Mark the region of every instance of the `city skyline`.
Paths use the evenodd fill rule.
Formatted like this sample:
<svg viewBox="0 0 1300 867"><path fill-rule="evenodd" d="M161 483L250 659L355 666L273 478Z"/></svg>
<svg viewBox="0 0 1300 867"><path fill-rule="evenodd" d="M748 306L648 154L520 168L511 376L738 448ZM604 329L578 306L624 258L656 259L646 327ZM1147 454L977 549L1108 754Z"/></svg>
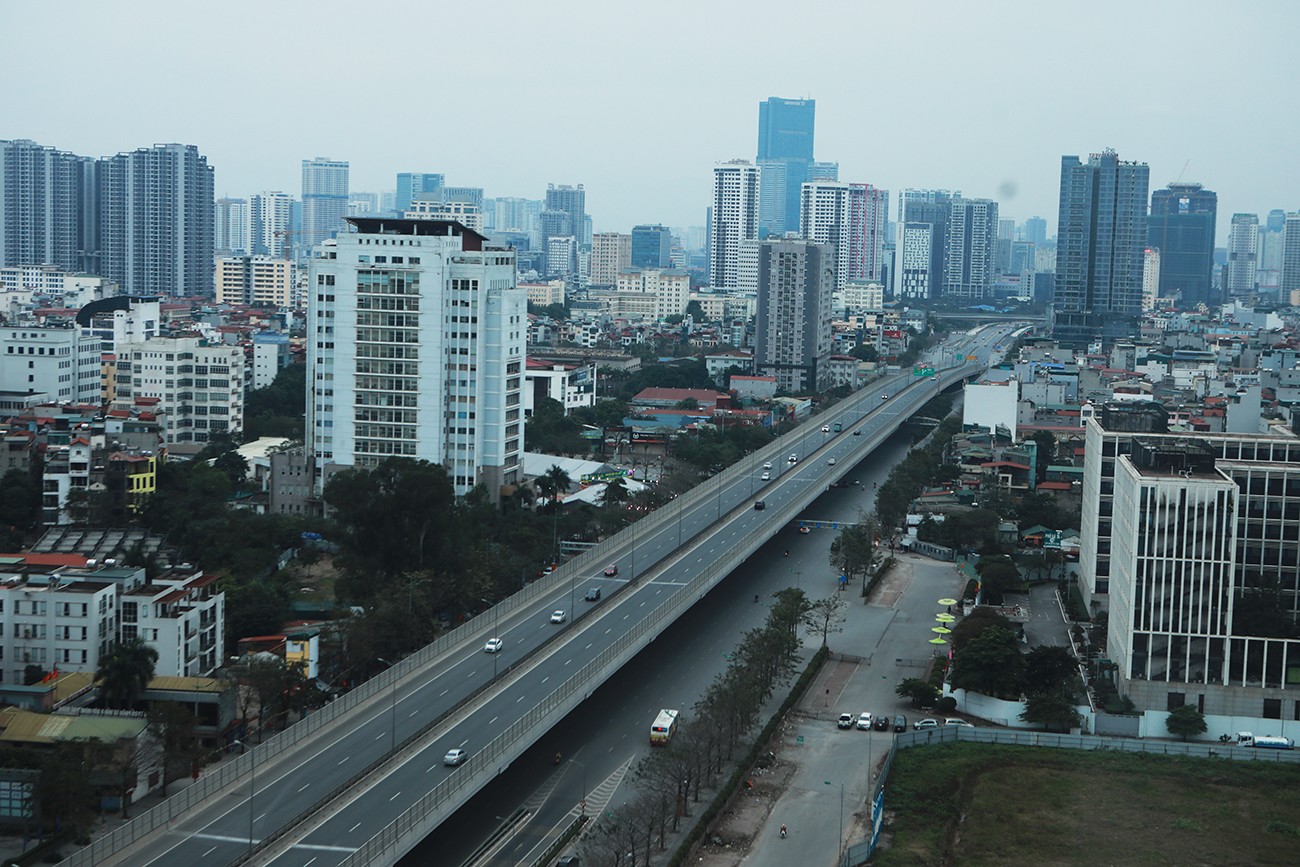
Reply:
<svg viewBox="0 0 1300 867"><path fill-rule="evenodd" d="M1060 155L1109 147L1150 163L1153 189L1177 180L1199 182L1219 193L1219 236L1226 239L1231 213L1300 208L1300 172L1280 147L1297 131L1281 90L1261 63L1258 86L1240 87L1234 70L1285 52L1284 35L1300 22L1300 9L1279 2L1257 5L1249 17L1224 18L1209 6L1101 3L1087 17L1021 3L1003 3L1004 16L957 4L921 20L902 8L821 6L811 16L846 30L893 34L866 53L818 52L795 65L769 61L790 55L781 15L735 16L724 10L668 2L650 16L572 2L564 21L581 32L584 51L543 59L553 12L506 2L489 42L448 39L446 64L475 71L455 89L439 89L412 112L406 86L383 84L351 71L321 79L304 78L302 58L330 54L360 58L352 68L368 69L363 49L436 13L412 3L339 18L313 15L313 27L302 27L307 5L227 3L217 21L148 2L127 22L116 8L73 2L55 25L50 8L34 5L9 8L4 46L14 74L0 102L0 138L27 138L61 150L100 157L161 142L193 143L216 169L216 195L245 199L261 190L296 190L301 161L322 155L351 163L353 190L393 190L397 172L435 172L454 184L482 186L491 197L543 198L547 183L585 184L596 231L626 231L638 223L702 226L715 162L754 157L758 104L771 96L817 100L817 159L840 162L840 179L890 189L947 188L999 202L1001 214L1017 221L1043 215L1054 233ZM215 52L193 51L197 41L229 34L253 10L260 32L279 34L279 48L244 68ZM372 118L400 112L408 135L374 136L366 123L315 124L308 102L324 94L332 105L364 106ZM1180 66L1177 77L1151 40L1190 42L1214 32L1217 63ZM909 64L908 51L923 37L929 57L953 56L982 45L988 61L985 76L952 76L948 63ZM674 67L625 49L629 24L646 41L704 61ZM235 93L265 93L269 106L243 123L212 109ZM931 135L921 126L889 122L928 102L960 136ZM104 93L125 95L80 103L76 112L58 109L52 95L79 87L92 73ZM1231 139L1186 135L1230 108L1235 120ZM647 120L681 135L620 136L625 126ZM502 92L517 106L546 106L546 111L492 111ZM94 61L106 37L117 47L112 64ZM1091 62L1102 54L1127 58L1123 68ZM550 81L579 82L559 100ZM547 142L543 159L527 156L532 142ZM1124 16L1126 27L1113 28L1107 9Z"/></svg>

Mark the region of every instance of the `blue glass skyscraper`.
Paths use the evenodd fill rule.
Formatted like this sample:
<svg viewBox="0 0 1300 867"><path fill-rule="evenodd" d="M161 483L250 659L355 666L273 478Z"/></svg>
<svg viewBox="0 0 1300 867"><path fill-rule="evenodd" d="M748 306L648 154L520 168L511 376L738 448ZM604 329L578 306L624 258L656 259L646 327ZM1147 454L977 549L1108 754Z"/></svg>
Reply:
<svg viewBox="0 0 1300 867"><path fill-rule="evenodd" d="M784 170L763 172L765 176L783 175L785 196L763 196L765 214L760 212L759 223L770 232L798 232L802 183L808 179L810 165L814 159L815 100L771 97L760 103L757 160L761 170L765 163Z"/></svg>

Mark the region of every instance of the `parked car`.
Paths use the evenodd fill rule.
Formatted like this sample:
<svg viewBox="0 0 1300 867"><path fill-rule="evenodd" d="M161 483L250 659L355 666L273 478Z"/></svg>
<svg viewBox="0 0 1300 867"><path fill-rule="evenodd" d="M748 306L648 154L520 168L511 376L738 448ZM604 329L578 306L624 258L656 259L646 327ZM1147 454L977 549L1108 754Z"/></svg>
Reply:
<svg viewBox="0 0 1300 867"><path fill-rule="evenodd" d="M467 760L468 754L466 750L459 748L455 748L448 751L444 757L444 765L451 767L459 766Z"/></svg>
<svg viewBox="0 0 1300 867"><path fill-rule="evenodd" d="M896 732L905 732L907 729L907 720L906 715L895 715L893 729Z"/></svg>
<svg viewBox="0 0 1300 867"><path fill-rule="evenodd" d="M608 577L612 577L618 575L618 568L617 564L609 564L604 570L604 575Z"/></svg>
<svg viewBox="0 0 1300 867"><path fill-rule="evenodd" d="M840 729L853 729L855 721L853 714L849 713L843 713L838 717L837 727Z"/></svg>
<svg viewBox="0 0 1300 867"><path fill-rule="evenodd" d="M765 501L760 499L755 501L753 506L754 510L765 510Z"/></svg>
<svg viewBox="0 0 1300 867"><path fill-rule="evenodd" d="M938 720L926 718L928 719L919 720L913 725L914 730L934 729L940 726Z"/></svg>
<svg viewBox="0 0 1300 867"><path fill-rule="evenodd" d="M876 715L873 720L873 726L876 731L888 731L890 727L890 721L888 715Z"/></svg>
<svg viewBox="0 0 1300 867"><path fill-rule="evenodd" d="M565 610L557 609L551 614L550 621L553 624L563 624L567 618L567 614Z"/></svg>
<svg viewBox="0 0 1300 867"><path fill-rule="evenodd" d="M585 601L598 601L601 597L601 589L598 587L592 587L586 591L586 593L584 597Z"/></svg>
<svg viewBox="0 0 1300 867"><path fill-rule="evenodd" d="M945 718L944 725L947 727L961 727L976 728L973 724L963 719L955 718Z"/></svg>
<svg viewBox="0 0 1300 867"><path fill-rule="evenodd" d="M496 637L488 639L484 647L484 651L488 653L498 653L503 648L504 644L503 639Z"/></svg>
<svg viewBox="0 0 1300 867"><path fill-rule="evenodd" d="M870 730L872 726L872 714L869 712L862 712L859 716L857 722L857 728L860 730Z"/></svg>

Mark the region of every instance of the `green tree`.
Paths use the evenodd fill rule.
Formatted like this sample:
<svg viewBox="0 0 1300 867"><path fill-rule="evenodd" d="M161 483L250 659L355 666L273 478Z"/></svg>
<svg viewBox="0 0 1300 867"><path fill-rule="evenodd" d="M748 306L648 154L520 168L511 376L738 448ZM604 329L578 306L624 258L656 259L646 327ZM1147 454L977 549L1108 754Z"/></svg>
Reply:
<svg viewBox="0 0 1300 867"><path fill-rule="evenodd" d="M1171 734L1180 736L1185 742L1189 736L1203 733L1208 729L1204 715L1193 705L1183 705L1170 712L1166 719L1166 728Z"/></svg>
<svg viewBox="0 0 1300 867"><path fill-rule="evenodd" d="M236 451L226 451L217 457L212 464L213 468L225 475L229 482L232 490L242 490L246 487L249 467L247 459Z"/></svg>
<svg viewBox="0 0 1300 867"><path fill-rule="evenodd" d="M985 601L989 604L1000 605L1006 592L1018 589L1022 583L1018 568L1009 558L1004 556L982 557L976 567L981 579Z"/></svg>
<svg viewBox="0 0 1300 867"><path fill-rule="evenodd" d="M264 388L251 390L246 394L243 432L245 440L250 442L261 437L283 437L301 442L305 439L305 410L307 399L305 364L292 364L280 370L273 382Z"/></svg>
<svg viewBox="0 0 1300 867"><path fill-rule="evenodd" d="M204 752L195 733L196 719L193 713L182 704L170 701L160 701L152 704L147 714L147 729L161 748L163 777L160 796L166 797L168 784L191 773L195 764L203 757Z"/></svg>
<svg viewBox="0 0 1300 867"><path fill-rule="evenodd" d="M23 534L38 521L41 501L40 486L29 473L15 469L6 472L0 479L0 533L7 529L12 530L18 541L18 545L6 545L6 549L15 549L20 547Z"/></svg>
<svg viewBox="0 0 1300 867"><path fill-rule="evenodd" d="M617 507L626 503L631 497L625 479L620 477L607 482L602 498L602 505Z"/></svg>
<svg viewBox="0 0 1300 867"><path fill-rule="evenodd" d="M115 642L100 660L96 676L99 686L99 697L102 704L108 708L121 709L132 709L152 678L159 655L157 650L139 637L122 642Z"/></svg>
<svg viewBox="0 0 1300 867"><path fill-rule="evenodd" d="M1069 693L1058 690L1048 692L1028 695L1024 709L1018 717L1024 721L1043 725L1050 730L1068 731L1081 725L1082 719L1075 706L1072 697Z"/></svg>
<svg viewBox="0 0 1300 867"><path fill-rule="evenodd" d="M233 647L239 639L280 633L291 612L290 592L287 586L280 582L269 579L239 581L231 579L222 582L222 588L226 594L226 611L227 645Z"/></svg>
<svg viewBox="0 0 1300 867"><path fill-rule="evenodd" d="M341 530L338 536L349 570L359 574L370 573L382 583L409 569L422 569L436 562L452 568L463 562L463 537L458 537L454 526L455 502L451 481L443 467L429 462L390 457L371 470L349 470L336 474L325 487L324 500L335 511L335 519Z"/></svg>
<svg viewBox="0 0 1300 867"><path fill-rule="evenodd" d="M1046 480L1047 468L1055 458L1056 446L1055 436L1050 432L1041 430L1035 432L1032 437L1037 446L1036 453L1035 482L1041 482Z"/></svg>
<svg viewBox="0 0 1300 867"><path fill-rule="evenodd" d="M950 640L955 651L959 651L969 641L977 637L989 628L996 627L1011 631L1014 629L1013 623L991 607L981 606L975 608L954 627L950 636Z"/></svg>
<svg viewBox="0 0 1300 867"><path fill-rule="evenodd" d="M566 415L563 403L550 398L542 398L536 402L534 410L525 427L526 447L532 451L551 454L583 454L588 450L588 442L581 437L581 425L573 417Z"/></svg>
<svg viewBox="0 0 1300 867"><path fill-rule="evenodd" d="M545 471L544 476L548 481L551 488L552 506L558 505L561 496L567 493L572 484L572 480L568 473L557 464Z"/></svg>
<svg viewBox="0 0 1300 867"><path fill-rule="evenodd" d="M864 343L856 345L849 353L859 360L870 362L875 362L879 360L878 351L874 345Z"/></svg>
<svg viewBox="0 0 1300 867"><path fill-rule="evenodd" d="M690 300L685 310L685 315L692 317L693 321L697 323L702 323L706 321L704 311L701 302L697 299Z"/></svg>
<svg viewBox="0 0 1300 867"><path fill-rule="evenodd" d="M964 644L955 654L951 676L952 687L966 689L997 697L1017 698L1021 693L1024 661L1019 651L1018 642L1013 631L992 625Z"/></svg>
<svg viewBox="0 0 1300 867"><path fill-rule="evenodd" d="M1032 695L1064 690L1074 691L1070 688L1077 673L1077 662L1068 647L1047 645L1033 647L1025 657L1025 668L1024 689L1027 694Z"/></svg>
<svg viewBox="0 0 1300 867"><path fill-rule="evenodd" d="M896 695L910 700L914 708L927 707L932 707L938 696L937 690L925 680L918 678L907 678L900 682L896 688Z"/></svg>

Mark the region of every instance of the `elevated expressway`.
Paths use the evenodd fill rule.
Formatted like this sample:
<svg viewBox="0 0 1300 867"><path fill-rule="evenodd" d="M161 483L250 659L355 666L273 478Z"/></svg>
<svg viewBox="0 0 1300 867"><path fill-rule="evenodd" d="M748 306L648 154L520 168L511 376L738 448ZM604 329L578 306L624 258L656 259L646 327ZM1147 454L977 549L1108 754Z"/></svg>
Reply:
<svg viewBox="0 0 1300 867"><path fill-rule="evenodd" d="M331 865L393 864L703 596L766 540L872 451L940 390L983 370L990 349L1008 328L986 328L953 340L941 351L964 362L923 380L902 372L882 379L592 549L263 744L258 745L69 859L70 864L182 865L189 867L251 863L321 867ZM470 758L458 768L444 767L442 757L451 748L465 748ZM496 655L482 652L488 637L501 637L505 647ZM552 625L548 617L555 608L569 611L568 624ZM599 603L581 601L593 586L603 590ZM766 463L771 463L771 481L760 480ZM610 564L618 565L617 576L603 575Z"/></svg>

